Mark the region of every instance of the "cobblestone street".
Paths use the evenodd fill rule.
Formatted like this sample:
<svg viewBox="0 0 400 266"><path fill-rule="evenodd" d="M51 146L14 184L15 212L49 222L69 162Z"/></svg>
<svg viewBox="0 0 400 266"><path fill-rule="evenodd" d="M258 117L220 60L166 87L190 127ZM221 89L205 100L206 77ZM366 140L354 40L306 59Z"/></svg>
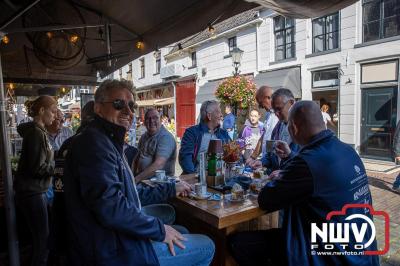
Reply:
<svg viewBox="0 0 400 266"><path fill-rule="evenodd" d="M380 257L381 265L384 266L400 266L400 194L391 190L393 182L400 168L388 165L385 170L384 166L376 164L376 165L365 163L369 179L370 187L373 199L373 205L375 210L385 211L389 214L390 222L390 248L388 253ZM374 221L377 231L377 240L379 249L384 249L384 220L380 218L375 218ZM381 171L375 171L379 169Z"/></svg>

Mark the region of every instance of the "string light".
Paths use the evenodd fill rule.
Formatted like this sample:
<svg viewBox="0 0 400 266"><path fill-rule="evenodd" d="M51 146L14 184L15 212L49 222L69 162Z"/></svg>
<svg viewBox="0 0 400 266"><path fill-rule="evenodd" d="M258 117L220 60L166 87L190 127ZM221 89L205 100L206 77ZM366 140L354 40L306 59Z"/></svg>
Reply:
<svg viewBox="0 0 400 266"><path fill-rule="evenodd" d="M79 36L74 34L75 35L70 36L70 42L75 44L79 39Z"/></svg>
<svg viewBox="0 0 400 266"><path fill-rule="evenodd" d="M10 83L9 85L9 89L13 90L15 87L13 83Z"/></svg>
<svg viewBox="0 0 400 266"><path fill-rule="evenodd" d="M10 41L9 37L6 35L4 35L1 40L4 44L8 44Z"/></svg>
<svg viewBox="0 0 400 266"><path fill-rule="evenodd" d="M185 53L183 51L182 44L180 43L178 43L178 50L179 50L178 54L181 56Z"/></svg>
<svg viewBox="0 0 400 266"><path fill-rule="evenodd" d="M213 27L211 23L209 24L208 25L208 30L209 34L212 39L216 38L216 31L214 27Z"/></svg>
<svg viewBox="0 0 400 266"><path fill-rule="evenodd" d="M144 45L143 41L144 40L140 39L136 42L136 48L140 50L143 49Z"/></svg>
<svg viewBox="0 0 400 266"><path fill-rule="evenodd" d="M51 32L47 32L46 34L49 39L51 39L53 37L53 33Z"/></svg>

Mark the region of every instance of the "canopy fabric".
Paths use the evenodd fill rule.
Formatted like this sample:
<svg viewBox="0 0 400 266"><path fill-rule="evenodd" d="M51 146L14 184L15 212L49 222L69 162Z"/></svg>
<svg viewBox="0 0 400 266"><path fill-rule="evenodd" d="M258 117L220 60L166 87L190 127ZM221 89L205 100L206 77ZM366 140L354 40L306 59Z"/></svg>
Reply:
<svg viewBox="0 0 400 266"><path fill-rule="evenodd" d="M246 0L247 2L251 2L259 4L261 6L272 9L281 14L287 17L298 18L314 18L326 15L333 13L350 5L358 1L356 0L332 0L328 1L316 0Z"/></svg>
<svg viewBox="0 0 400 266"><path fill-rule="evenodd" d="M154 106L155 104L155 99L150 99L152 100L142 100L136 101L137 106L140 107Z"/></svg>
<svg viewBox="0 0 400 266"><path fill-rule="evenodd" d="M264 72L259 74L255 76L254 81L257 87L265 85L272 87L273 89L284 88L291 90L295 98L302 98L300 73L300 67L293 67L291 68L287 68Z"/></svg>
<svg viewBox="0 0 400 266"><path fill-rule="evenodd" d="M241 0L181 0L167 1L155 0L145 1L123 0L110 1L94 0L43 0L32 7L20 17L2 29L2 24L6 23L15 14L33 1L23 0L11 4L12 1L0 1L0 34L7 34L10 43L0 45L0 51L2 58L4 81L10 82L69 85L95 85L98 75L104 77L135 59L160 47L164 47L207 28L208 24L222 21L232 16L258 6ZM63 32L47 29L38 32L37 27L50 27L59 28L68 25L72 26L81 25L87 25L92 26L85 29L64 29ZM106 35L109 27L110 31L110 50L108 53ZM144 41L141 49L136 49L136 43L140 40ZM29 33L24 33L30 28L36 28L36 30ZM111 59L109 65L107 60L100 59ZM110 27L105 26L108 22Z"/></svg>
<svg viewBox="0 0 400 266"><path fill-rule="evenodd" d="M174 97L168 97L170 98L166 98L160 99L155 101L155 106L171 105L175 103L175 101Z"/></svg>
<svg viewBox="0 0 400 266"><path fill-rule="evenodd" d="M203 103L204 101L211 100L216 100L215 94L216 88L217 90L218 85L222 80L223 79L219 80L209 81L200 86L197 94L196 95L196 103L199 104Z"/></svg>
<svg viewBox="0 0 400 266"><path fill-rule="evenodd" d="M154 50L158 47L165 47L207 28L208 23L215 24L242 12L261 5L278 11L288 16L299 17L313 17L330 13L355 2L355 0L338 0L334 1L302 0L184 0L165 1L159 0L142 1L126 0L107 1L97 0L44 0L40 1L23 0L19 1L0 1L0 35L7 34L10 40L8 44L1 43L0 50L2 57L4 81L11 82L37 84L72 85L96 85L98 76L104 77L139 57ZM8 24L12 16L26 7L32 5L24 14ZM143 47L139 50L134 46L138 40L143 40ZM72 26L62 31L51 30L47 27L58 28ZM110 45L108 50L107 29L110 29ZM37 27L44 27L39 32ZM110 27L104 27L108 22ZM77 24L82 27L77 29ZM86 25L86 30L81 26Z"/></svg>

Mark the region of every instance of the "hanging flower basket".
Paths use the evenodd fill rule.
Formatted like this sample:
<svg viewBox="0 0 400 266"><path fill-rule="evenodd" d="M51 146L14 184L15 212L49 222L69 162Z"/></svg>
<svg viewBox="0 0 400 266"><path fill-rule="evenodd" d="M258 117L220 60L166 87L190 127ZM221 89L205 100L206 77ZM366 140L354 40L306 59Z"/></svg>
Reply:
<svg viewBox="0 0 400 266"><path fill-rule="evenodd" d="M236 106L240 108L245 109L249 107L254 104L255 100L256 84L255 86L254 82L244 76L235 76L237 77L232 77L225 79L219 84L215 93L217 99L223 103L233 106Z"/></svg>

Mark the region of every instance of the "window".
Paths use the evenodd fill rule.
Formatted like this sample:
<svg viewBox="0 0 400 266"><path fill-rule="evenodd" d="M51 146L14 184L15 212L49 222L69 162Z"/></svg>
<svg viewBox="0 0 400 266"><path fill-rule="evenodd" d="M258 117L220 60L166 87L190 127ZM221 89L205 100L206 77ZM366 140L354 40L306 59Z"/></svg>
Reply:
<svg viewBox="0 0 400 266"><path fill-rule="evenodd" d="M155 65L156 70L155 74L159 74L160 73L161 65L161 58L156 58Z"/></svg>
<svg viewBox="0 0 400 266"><path fill-rule="evenodd" d="M400 2L396 0L363 0L363 6L362 4L363 14L363 42L366 42L394 36L400 35Z"/></svg>
<svg viewBox="0 0 400 266"><path fill-rule="evenodd" d="M236 36L234 37L232 37L228 39L229 52L230 54L232 50L237 47Z"/></svg>
<svg viewBox="0 0 400 266"><path fill-rule="evenodd" d="M140 62L140 78L144 78L145 76L145 62L144 58L143 58L139 60Z"/></svg>
<svg viewBox="0 0 400 266"><path fill-rule="evenodd" d="M319 71L312 72L312 84L313 88L324 87L329 87L338 86L339 84L339 72L338 68L333 68L335 69L327 69Z"/></svg>
<svg viewBox="0 0 400 266"><path fill-rule="evenodd" d="M339 13L332 14L312 20L312 24L313 44L313 53L330 50L335 49L339 47Z"/></svg>
<svg viewBox="0 0 400 266"><path fill-rule="evenodd" d="M79 90L80 94L85 93L83 94L88 94L89 93L89 89L81 89Z"/></svg>
<svg viewBox="0 0 400 266"><path fill-rule="evenodd" d="M197 57L196 52L192 52L191 55L192 67L198 66L197 65Z"/></svg>
<svg viewBox="0 0 400 266"><path fill-rule="evenodd" d="M275 61L291 58L295 57L295 36L294 19L288 18L282 16L278 16L274 18L274 24L275 46Z"/></svg>

